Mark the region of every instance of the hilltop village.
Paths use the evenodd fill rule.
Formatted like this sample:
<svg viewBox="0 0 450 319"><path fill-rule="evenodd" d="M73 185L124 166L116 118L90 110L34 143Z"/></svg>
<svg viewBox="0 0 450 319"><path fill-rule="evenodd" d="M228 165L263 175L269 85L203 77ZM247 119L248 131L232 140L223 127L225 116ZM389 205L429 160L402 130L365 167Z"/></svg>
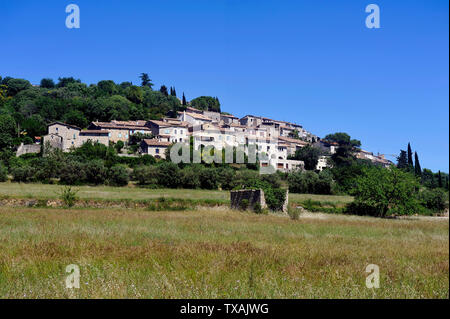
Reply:
<svg viewBox="0 0 450 319"><path fill-rule="evenodd" d="M260 160L261 167L271 166L277 170L287 172L302 169L304 165L302 161L288 159L299 149L309 144L322 150L316 169L320 171L329 165L328 157L335 153L337 147L336 143L324 140L306 130L299 124L271 119L266 117L247 115L241 118L225 113L201 110L188 106L185 111L177 112L176 118L165 117L158 120L113 121L107 122L92 122L85 131L76 126L60 122L55 122L48 125L48 132L43 138L43 144L52 146L66 152L73 148L79 147L88 140L106 145L121 142L125 145L123 156L138 156L134 154L129 154L125 152L132 136L140 133L142 137L137 153L151 155L156 158L166 159L166 148L175 143L188 143L192 136L195 148L212 146L217 150L222 150L225 146L233 147L255 144L258 152L264 152L267 156L267 160ZM369 151L359 150L356 154L357 158L369 160L377 164L387 167L393 164L381 155L375 155ZM19 148L20 154L33 151L25 151Z"/></svg>

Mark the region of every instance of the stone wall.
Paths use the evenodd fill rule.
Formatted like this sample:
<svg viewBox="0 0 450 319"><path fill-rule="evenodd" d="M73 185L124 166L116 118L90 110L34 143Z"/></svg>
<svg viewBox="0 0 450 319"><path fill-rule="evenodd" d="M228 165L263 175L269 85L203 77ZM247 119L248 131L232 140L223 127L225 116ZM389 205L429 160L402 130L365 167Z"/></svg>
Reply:
<svg viewBox="0 0 450 319"><path fill-rule="evenodd" d="M33 144L25 145L22 143L18 148L16 154L17 158L18 157L22 155L32 153L36 153L34 154L40 153L41 149L41 145L39 144Z"/></svg>
<svg viewBox="0 0 450 319"><path fill-rule="evenodd" d="M267 208L267 205L265 201L264 191L261 189L256 190L241 190L231 191L230 196L231 196L230 200L232 209L241 209L240 202L245 199L248 200L248 208L253 210L255 205L255 204L259 203L262 209ZM286 198L282 209L285 214L288 210L288 202L289 192L290 191L286 190Z"/></svg>
<svg viewBox="0 0 450 319"><path fill-rule="evenodd" d="M231 191L231 208L234 209L240 209L240 207L241 201L245 199L248 200L248 207L249 209L253 209L255 205L255 204L259 203L262 209L267 208L267 206L265 202L264 191L260 189L256 190L241 190Z"/></svg>

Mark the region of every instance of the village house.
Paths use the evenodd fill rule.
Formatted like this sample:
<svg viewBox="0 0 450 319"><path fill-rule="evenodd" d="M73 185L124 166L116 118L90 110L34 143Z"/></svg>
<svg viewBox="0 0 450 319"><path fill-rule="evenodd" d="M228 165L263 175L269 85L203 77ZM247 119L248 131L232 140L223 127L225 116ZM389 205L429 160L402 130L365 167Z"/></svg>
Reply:
<svg viewBox="0 0 450 319"><path fill-rule="evenodd" d="M168 147L173 143L169 142L163 142L159 141L156 139L145 139L141 141L140 148L139 150L140 154L145 155L145 154L150 155L158 159L165 159L166 157L166 151Z"/></svg>
<svg viewBox="0 0 450 319"><path fill-rule="evenodd" d="M224 124L239 124L239 118L230 114L221 114L220 117L220 121Z"/></svg>
<svg viewBox="0 0 450 319"><path fill-rule="evenodd" d="M213 121L212 119L200 113L198 113L183 111L185 112L179 112L178 115L178 120L189 123L190 126L198 126L204 124L212 123Z"/></svg>
<svg viewBox="0 0 450 319"><path fill-rule="evenodd" d="M151 133L151 129L146 126L148 122L143 120L133 121L116 121L114 120L110 122L92 122L87 129L92 130L109 130L109 141L115 143L121 141L128 145L130 136L136 133L149 134Z"/></svg>
<svg viewBox="0 0 450 319"><path fill-rule="evenodd" d="M321 171L327 167L329 166L328 162L330 158L330 156L325 155L321 155L323 156L320 156L317 163L316 168L317 171Z"/></svg>
<svg viewBox="0 0 450 319"><path fill-rule="evenodd" d="M294 155L297 150L309 144L309 143L306 142L301 140L283 136L279 136L278 139L279 143L282 144L286 144L287 146L287 154L290 155Z"/></svg>
<svg viewBox="0 0 450 319"><path fill-rule="evenodd" d="M48 125L48 134L44 136L43 141L44 145L48 145L48 144L52 147L60 149L65 152L69 151L71 148L75 148L79 147L84 143L88 141L97 142L109 146L109 131L105 130L83 130L76 126L60 122L55 122Z"/></svg>
<svg viewBox="0 0 450 319"><path fill-rule="evenodd" d="M359 150L359 151L356 155L357 159L369 160L373 163L377 165L380 165L386 168L394 164L391 161L387 160L383 154L374 155L373 152L371 152L363 150Z"/></svg>
<svg viewBox="0 0 450 319"><path fill-rule="evenodd" d="M176 142L184 142L188 141L189 137L189 130L188 132L189 123L174 119L169 118L165 118L161 120L152 120L148 121L147 126L150 128L152 135L156 137L159 141L175 143Z"/></svg>

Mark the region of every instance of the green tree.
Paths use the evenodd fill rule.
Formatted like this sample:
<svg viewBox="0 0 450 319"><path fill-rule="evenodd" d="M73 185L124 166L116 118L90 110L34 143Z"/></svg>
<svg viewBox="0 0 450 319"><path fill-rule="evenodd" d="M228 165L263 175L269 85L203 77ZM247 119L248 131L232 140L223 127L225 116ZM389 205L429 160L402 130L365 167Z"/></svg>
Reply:
<svg viewBox="0 0 450 319"><path fill-rule="evenodd" d="M168 93L167 87L164 85L163 84L160 88L160 92L166 96L170 95Z"/></svg>
<svg viewBox="0 0 450 319"><path fill-rule="evenodd" d="M351 139L347 133L340 132L332 134L328 134L324 139L328 141L338 143L338 148L334 154L332 154L331 158L335 166L339 167L342 166L349 166L353 164L355 160L355 156L354 154L357 149L361 146L361 142L355 139Z"/></svg>
<svg viewBox="0 0 450 319"><path fill-rule="evenodd" d="M147 73L141 73L140 77L141 81L141 86L144 87L149 87L151 90L154 84L152 82L152 81Z"/></svg>
<svg viewBox="0 0 450 319"><path fill-rule="evenodd" d="M413 162L412 151L410 143L408 143L408 147L407 149L408 155L407 153L408 157L408 166L410 171L413 171L414 166Z"/></svg>
<svg viewBox="0 0 450 319"><path fill-rule="evenodd" d="M420 165L418 154L419 153L415 152L415 164L414 168L415 172L415 175L420 177L422 174L421 166Z"/></svg>
<svg viewBox="0 0 450 319"><path fill-rule="evenodd" d="M40 87L43 88L52 89L56 86L53 80L54 79L48 78L43 78L40 82Z"/></svg>
<svg viewBox="0 0 450 319"><path fill-rule="evenodd" d="M70 110L69 112L65 114L64 119L65 122L69 124L77 126L81 128L86 128L88 125L88 121L84 114L80 111L76 110Z"/></svg>
<svg viewBox="0 0 450 319"><path fill-rule="evenodd" d="M186 98L184 93L183 91L182 101L182 105L184 106L188 105L187 104Z"/></svg>
<svg viewBox="0 0 450 319"><path fill-rule="evenodd" d="M443 184L441 172L439 169L438 174L438 187L441 188L443 187Z"/></svg>
<svg viewBox="0 0 450 319"><path fill-rule="evenodd" d="M13 117L8 114L0 114L0 150L2 150L6 148L10 148L12 147L14 143L13 139L16 137L17 131L16 123Z"/></svg>
<svg viewBox="0 0 450 319"><path fill-rule="evenodd" d="M126 167L122 165L114 165L109 169L108 174L108 179L110 184L116 186L124 186L128 184L129 180L129 174Z"/></svg>
<svg viewBox="0 0 450 319"><path fill-rule="evenodd" d="M141 88L137 86L130 86L125 89L127 99L134 103L139 104L141 104L143 101L143 93Z"/></svg>
<svg viewBox="0 0 450 319"><path fill-rule="evenodd" d="M402 169L407 169L408 167L408 162L407 155L406 151L402 150L400 150L400 154L397 158L397 168Z"/></svg>
<svg viewBox="0 0 450 319"><path fill-rule="evenodd" d="M202 110L217 112L220 112L220 103L217 98L215 98L208 96L202 96L192 100L191 103L192 107Z"/></svg>
<svg viewBox="0 0 450 319"><path fill-rule="evenodd" d="M11 79L6 83L7 87L8 96L14 96L20 92L27 89L31 88L31 85L29 81L22 79Z"/></svg>
<svg viewBox="0 0 450 319"><path fill-rule="evenodd" d="M355 198L355 202L349 206L349 212L365 215L372 215L384 217L392 214L405 215L410 215L418 212L422 208L418 200L418 194L419 184L414 176L395 167L388 169L377 167L364 168L363 174L358 177L356 182L356 186L352 193Z"/></svg>
<svg viewBox="0 0 450 319"><path fill-rule="evenodd" d="M306 171L307 170L315 170L321 153L320 149L317 148L310 145L308 145L298 149L295 153L295 155L290 157L290 159L299 160L304 162Z"/></svg>
<svg viewBox="0 0 450 319"><path fill-rule="evenodd" d="M68 87L69 85L70 84L81 83L81 81L80 79L76 79L72 77L59 77L58 80L58 82L56 86L58 88Z"/></svg>
<svg viewBox="0 0 450 319"><path fill-rule="evenodd" d="M115 83L113 81L109 80L101 80L103 81L99 81L97 85L99 90L103 94L110 96L118 93L117 87Z"/></svg>

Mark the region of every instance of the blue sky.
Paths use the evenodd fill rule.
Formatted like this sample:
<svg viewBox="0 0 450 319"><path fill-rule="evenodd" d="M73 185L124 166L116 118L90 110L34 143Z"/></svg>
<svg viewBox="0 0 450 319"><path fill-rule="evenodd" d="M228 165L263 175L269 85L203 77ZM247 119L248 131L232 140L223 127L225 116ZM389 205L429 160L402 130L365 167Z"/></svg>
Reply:
<svg viewBox="0 0 450 319"><path fill-rule="evenodd" d="M239 116L255 114L298 123L319 136L341 130L362 141L363 148L376 153L397 154L410 142L419 155L422 167L449 172L449 166L449 6L448 1L434 0L413 1L345 0L266 1L262 0L145 0L116 1L112 0L0 1L0 15L2 39L0 46L0 75L25 78L36 84L44 77L74 76L90 84L106 79L139 83L138 74L148 72L156 85L175 86L179 95L184 91L188 99L203 95L219 96L223 110ZM372 2L378 4L381 11L381 29L365 28L365 7ZM71 3L78 4L81 12L81 29L67 29L65 7Z"/></svg>

